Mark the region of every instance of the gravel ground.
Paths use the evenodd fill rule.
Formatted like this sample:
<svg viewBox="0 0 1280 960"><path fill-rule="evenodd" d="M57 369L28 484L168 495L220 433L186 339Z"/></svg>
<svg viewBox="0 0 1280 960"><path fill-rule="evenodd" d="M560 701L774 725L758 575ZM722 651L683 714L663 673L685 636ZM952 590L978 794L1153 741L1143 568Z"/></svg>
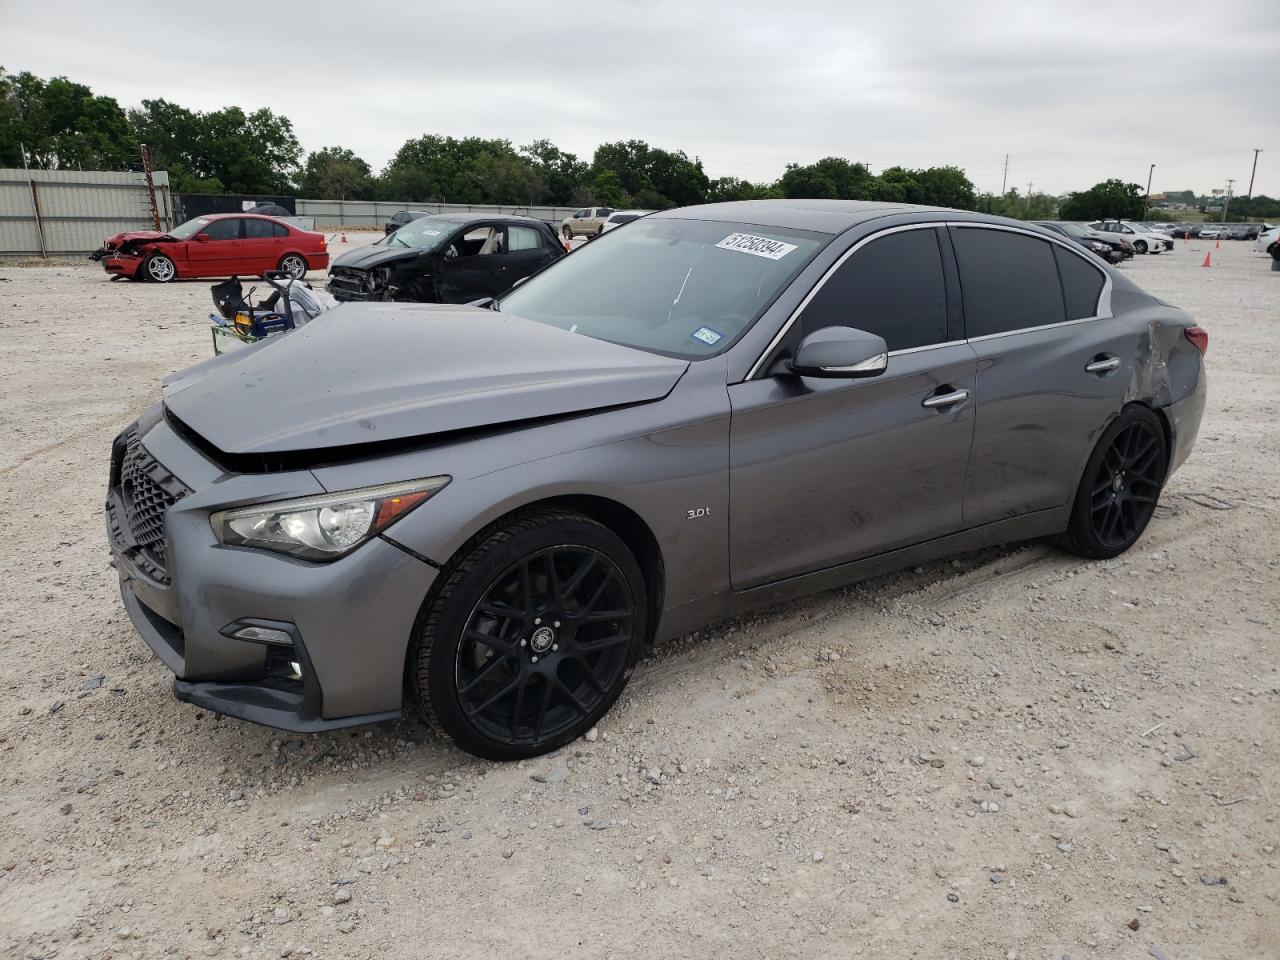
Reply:
<svg viewBox="0 0 1280 960"><path fill-rule="evenodd" d="M1277 545L1280 541L1280 276L1244 243L1223 243L1210 270L1200 268L1207 243L1183 244L1123 268L1148 290L1189 309L1211 332L1209 409L1194 456L1172 481L1141 545L1117 561L1090 564L1040 544L985 551L780 607L667 645L646 661L596 735L541 761L501 766L468 758L412 721L302 738L209 715L170 697L170 676L130 628L107 559L101 511L110 438L156 396L160 377L208 355L208 283L112 284L91 265L0 266L0 371L4 384L0 470L4 643L0 657L0 956L9 957L673 957L1255 958L1280 956L1280 791Z"/></svg>

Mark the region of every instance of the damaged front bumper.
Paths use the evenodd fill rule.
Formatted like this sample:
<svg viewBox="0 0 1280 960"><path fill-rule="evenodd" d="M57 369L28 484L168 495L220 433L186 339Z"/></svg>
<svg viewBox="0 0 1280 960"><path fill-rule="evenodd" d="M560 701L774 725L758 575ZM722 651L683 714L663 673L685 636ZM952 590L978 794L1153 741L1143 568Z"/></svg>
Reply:
<svg viewBox="0 0 1280 960"><path fill-rule="evenodd" d="M376 539L331 563L312 563L265 551L218 544L208 520L214 509L324 491L310 471L259 475L226 473L185 441L154 410L116 439L106 509L108 541L118 570L123 604L138 633L175 676L174 693L178 698L209 710L289 731L310 732L396 718L400 715L405 654L419 606L437 571L384 539Z"/></svg>
<svg viewBox="0 0 1280 960"><path fill-rule="evenodd" d="M101 263L105 272L111 275L130 277L137 276L145 258L136 253L119 248L105 246L88 255L89 260Z"/></svg>

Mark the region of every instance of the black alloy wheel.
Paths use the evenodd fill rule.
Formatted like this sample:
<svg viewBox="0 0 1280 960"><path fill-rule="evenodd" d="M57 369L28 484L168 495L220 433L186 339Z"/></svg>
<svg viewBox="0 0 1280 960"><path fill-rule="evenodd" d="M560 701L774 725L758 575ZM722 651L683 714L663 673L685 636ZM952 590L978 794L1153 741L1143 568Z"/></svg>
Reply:
<svg viewBox="0 0 1280 960"><path fill-rule="evenodd" d="M425 716L466 750L489 759L515 759L538 755L575 739L597 722L619 696L632 670L647 620L643 578L633 557L615 534L586 517L565 511L542 511L507 524L481 540L447 579L416 641L417 701Z"/></svg>
<svg viewBox="0 0 1280 960"><path fill-rule="evenodd" d="M1164 433L1156 415L1147 408L1135 405L1127 408L1104 433L1091 457L1075 501L1067 545L1075 552L1095 558L1112 558L1129 549L1142 534L1152 517L1167 473L1168 455Z"/></svg>

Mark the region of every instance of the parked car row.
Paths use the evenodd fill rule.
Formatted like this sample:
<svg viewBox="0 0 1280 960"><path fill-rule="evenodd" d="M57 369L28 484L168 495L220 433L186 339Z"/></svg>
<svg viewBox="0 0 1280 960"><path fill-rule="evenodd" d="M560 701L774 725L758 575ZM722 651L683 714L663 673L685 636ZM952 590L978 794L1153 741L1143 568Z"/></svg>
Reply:
<svg viewBox="0 0 1280 960"><path fill-rule="evenodd" d="M1111 235L1119 235L1131 241L1137 254L1155 254L1175 248L1173 238L1167 234L1150 228L1144 224L1133 221L1121 220L1103 220L1090 223L1089 228Z"/></svg>
<svg viewBox="0 0 1280 960"><path fill-rule="evenodd" d="M1211 224L1207 223L1195 224L1166 224L1162 225L1170 236L1179 239L1223 239L1256 241L1260 235L1271 226L1267 224Z"/></svg>
<svg viewBox="0 0 1280 960"><path fill-rule="evenodd" d="M1118 263L1133 257L1136 251L1133 243L1123 236L1113 233L1109 234L1094 230L1079 223L1067 222L1046 222L1039 222L1039 225L1061 235L1110 263Z"/></svg>

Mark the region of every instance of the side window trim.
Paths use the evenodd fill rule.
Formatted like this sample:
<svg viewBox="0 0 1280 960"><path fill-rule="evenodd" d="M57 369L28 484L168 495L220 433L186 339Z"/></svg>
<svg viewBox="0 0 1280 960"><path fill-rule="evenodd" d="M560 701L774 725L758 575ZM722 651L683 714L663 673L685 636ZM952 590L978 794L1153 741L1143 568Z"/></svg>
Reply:
<svg viewBox="0 0 1280 960"><path fill-rule="evenodd" d="M1047 231L1039 232L1010 225L968 221L932 221L890 227L857 240L832 263L796 307L746 373L744 381L756 379L807 306L834 273L859 249L873 240L894 233L910 230L947 228L946 233L952 228L965 228L998 230L1026 235L1058 245L1075 256L1080 256L1066 240ZM1103 273L1104 283L1098 299L1096 316L974 337L965 336L966 330L954 331L949 324L948 335L958 337L947 342L890 352L889 356L943 348L966 342L975 342L1027 332L1112 318L1111 299L1113 281L1110 273L1090 263L1091 267ZM960 288L953 248L948 235L943 247L944 272L948 271L948 262L957 271L956 289L960 290L960 309L963 316L963 292Z"/></svg>

